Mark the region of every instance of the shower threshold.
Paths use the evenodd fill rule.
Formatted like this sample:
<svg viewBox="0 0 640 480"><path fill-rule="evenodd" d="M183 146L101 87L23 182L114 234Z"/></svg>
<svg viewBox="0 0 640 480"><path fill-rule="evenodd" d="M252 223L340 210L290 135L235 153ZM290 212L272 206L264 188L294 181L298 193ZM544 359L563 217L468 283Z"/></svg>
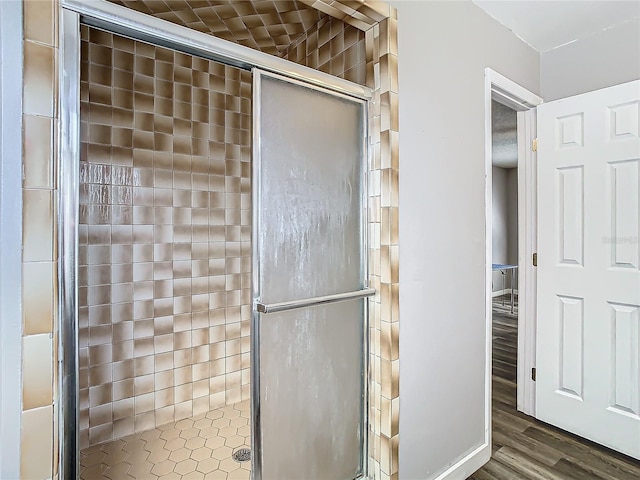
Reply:
<svg viewBox="0 0 640 480"><path fill-rule="evenodd" d="M90 447L81 451L80 466L80 480L129 480L134 479L157 480L250 480L251 461L239 462L233 458L233 454L240 449L250 448L250 413L249 400L233 404L173 423L159 426L154 429Z"/></svg>

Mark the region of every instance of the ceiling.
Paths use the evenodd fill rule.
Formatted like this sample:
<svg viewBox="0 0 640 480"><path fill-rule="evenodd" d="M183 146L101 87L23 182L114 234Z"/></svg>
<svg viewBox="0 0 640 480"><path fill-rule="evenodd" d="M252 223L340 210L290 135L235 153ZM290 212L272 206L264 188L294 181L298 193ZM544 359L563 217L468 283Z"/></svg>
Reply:
<svg viewBox="0 0 640 480"><path fill-rule="evenodd" d="M636 0L564 0L560 1L538 0L503 1L497 0L471 0L479 7L509 29L538 52L543 53L574 41L589 37L603 30L640 17L640 1Z"/></svg>
<svg viewBox="0 0 640 480"><path fill-rule="evenodd" d="M109 0L115 3L184 26L273 55L278 55L291 45L295 40L320 21L326 14L299 1L291 0L226 1L221 0Z"/></svg>

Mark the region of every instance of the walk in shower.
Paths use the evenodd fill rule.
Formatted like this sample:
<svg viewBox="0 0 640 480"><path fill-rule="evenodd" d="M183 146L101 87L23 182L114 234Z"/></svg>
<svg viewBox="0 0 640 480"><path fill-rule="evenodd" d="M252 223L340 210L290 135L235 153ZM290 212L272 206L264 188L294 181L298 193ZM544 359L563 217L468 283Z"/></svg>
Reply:
<svg viewBox="0 0 640 480"><path fill-rule="evenodd" d="M79 315L80 447L89 453L81 459L81 478L95 478L102 470L119 471L130 463L137 473L159 474L171 466L187 469L197 461L185 462L190 456L224 459L231 456L231 450L250 445L250 433L247 420L217 418L216 409L246 401L237 410L246 415L249 405L251 250L251 107L251 74L246 71L82 25L80 100L81 118L78 275ZM93 464L101 455L88 448L125 437L112 448L127 452L132 440L152 439L161 449L145 462L118 462L110 457ZM174 430L131 437L127 436L182 421L199 430L197 437L171 441ZM215 428L227 435L219 442ZM201 471L216 466L211 461Z"/></svg>
<svg viewBox="0 0 640 480"><path fill-rule="evenodd" d="M367 297L376 292L368 287L367 170L368 89L349 82L196 35L141 14L107 3L69 2L62 18L64 71L61 80L61 219L62 371L63 413L61 423L63 472L85 479L156 478L355 479L367 473L368 361Z"/></svg>

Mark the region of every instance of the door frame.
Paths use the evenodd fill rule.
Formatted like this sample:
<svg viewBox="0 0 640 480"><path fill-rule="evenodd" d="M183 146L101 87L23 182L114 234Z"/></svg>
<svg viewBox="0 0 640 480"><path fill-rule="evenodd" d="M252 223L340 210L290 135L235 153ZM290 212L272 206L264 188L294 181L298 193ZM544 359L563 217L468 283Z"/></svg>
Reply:
<svg viewBox="0 0 640 480"><path fill-rule="evenodd" d="M486 67L485 72L485 239L486 243L485 260L485 318L487 343L486 354L486 369L487 394L486 405L489 431L491 427L492 343L492 209L493 205L492 192L492 99L517 111L518 160L518 303L517 400L517 409L528 415L535 416L535 383L531 374L535 364L536 318L536 272L532 262L532 257L537 247L537 211L536 155L531 147L536 135L536 106L543 103L543 99L492 69Z"/></svg>

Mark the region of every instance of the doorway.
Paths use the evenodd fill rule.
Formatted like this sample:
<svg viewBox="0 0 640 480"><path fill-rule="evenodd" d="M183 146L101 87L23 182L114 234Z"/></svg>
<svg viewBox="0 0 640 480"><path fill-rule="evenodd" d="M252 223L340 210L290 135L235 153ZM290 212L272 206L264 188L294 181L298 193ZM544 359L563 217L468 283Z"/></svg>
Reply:
<svg viewBox="0 0 640 480"><path fill-rule="evenodd" d="M485 167L487 181L485 187L486 211L486 305L485 316L487 331L487 365L492 366L493 338L493 320L494 298L498 300L496 307L502 310L503 296L507 314L511 317L511 333L517 335L516 368L517 397L516 402L518 410L529 415L535 415L535 384L532 374L535 363L535 331L536 281L533 258L536 248L536 160L534 148L536 130L535 117L535 107L542 103L542 99L488 67L485 72ZM497 144L502 146L502 150L498 149L495 156L502 165L514 170L497 170L496 192L500 192L500 200L494 207L494 168L503 168L494 164L493 105L496 109ZM494 212L499 218L496 226L501 237L496 249L497 258L509 263L495 266L494 249ZM491 383L491 371L487 371L487 382ZM510 306L512 297L514 301L513 314Z"/></svg>
<svg viewBox="0 0 640 480"><path fill-rule="evenodd" d="M78 407L65 409L63 460L67 476L74 476L76 458L80 458L80 478L111 478L203 474L217 471L259 479L270 458L260 450L262 435L276 435L282 421L265 427L260 412L269 407L269 422L288 416L304 421L294 410L310 403L294 401L287 409L268 403L279 390L278 371L266 361L277 357L274 347L285 353L295 344L265 346L259 334L277 312L308 307L320 321L307 325L314 315L296 319L307 349L329 328L328 336L353 341L341 351L352 356L352 372L340 372L332 363L331 342L318 348L329 365L329 377L317 380L312 370L300 371L305 356L284 356L300 376L292 398L306 383L342 400L320 415L328 429L323 441L329 452L345 452L345 462L334 462L343 478L359 478L366 473L367 299L374 291L367 288L366 167L366 88L326 77L323 82L349 94L281 77L277 81L286 98L296 97L301 106L313 95L315 110L326 114L317 124L336 129L331 110L338 104L350 109L350 115L337 115L345 123L338 132L306 129L303 134L349 137L353 148L348 160L338 155L345 147L332 142L323 156L334 161L313 162L328 173L324 187L309 166L293 165L298 195L312 194L316 206L329 202L331 209L303 211L309 227L323 225L313 217L324 214L334 230L308 231L290 214L278 224L261 223L268 187L277 187L279 178L260 174L288 155L284 152L266 162L273 133L264 131L266 106L256 79L275 75L254 70L253 123L251 117L251 74L245 69L154 43L121 36L104 26L92 28L71 12L65 12L65 71L63 112L79 111L80 130L74 130L73 121L63 125L62 187L66 192L61 227L66 273L61 280L65 306L63 405ZM279 254L313 240L327 247L315 252L323 257L315 270L351 283L350 291L323 281L319 292L300 282L302 272L279 271L267 286L279 295L261 298L268 291L260 274L267 272L269 261L282 268ZM342 254L328 247L353 243L344 262L335 264L345 271L333 276L327 257ZM289 245L273 244L274 235L264 235L266 224L276 233L290 224ZM326 422L342 412L357 424L344 434L345 421ZM338 317L352 324L347 337L330 320ZM283 296L294 287L307 286L305 298ZM276 125L304 121L305 108L298 119L290 113ZM349 300L350 309L319 306ZM265 212L287 211L282 194L279 205ZM304 144L295 150L295 160L305 159ZM307 457L300 467L302 475L315 459ZM254 164L250 148L252 137L259 164ZM328 200L324 196L335 186L339 191ZM349 396L338 384L348 385L354 394ZM294 250L309 257L311 247ZM245 450L253 445L257 451L251 458ZM300 196L289 208L302 205ZM285 249L270 256L275 246ZM304 439L312 432L301 430ZM323 473L313 468L311 476Z"/></svg>
<svg viewBox="0 0 640 480"><path fill-rule="evenodd" d="M493 376L502 380L516 384L517 376L518 301L517 279L518 275L518 132L517 111L492 99L492 241L492 274ZM494 380L494 397L500 385ZM512 393L515 406L515 389Z"/></svg>
<svg viewBox="0 0 640 480"><path fill-rule="evenodd" d="M637 458L632 450L629 457L622 448L605 439L593 437L598 443L591 442L589 436L569 428L558 420L547 421L542 415L542 409L557 411L549 408L549 401L543 406L540 393L558 394L557 384L554 379L549 380L550 368L540 370L547 375L539 377L537 414L542 420L523 414L520 406L516 406L516 378L519 383L521 378L515 374L522 357L516 337L516 331L522 323L522 316L517 323L514 318L509 318L509 307L505 308L494 303L493 369L492 414L492 456L490 461L472 475L470 479L481 480L492 478L572 478L576 477L591 478L612 476L616 478L636 478L639 473ZM616 93L628 101L629 97L637 99L638 88L636 82L586 94L606 97ZM553 138L555 123L547 118L540 122L541 135L547 142L543 151L546 160L545 169L551 170L549 152L556 147L548 141ZM580 106L585 105L578 96L564 101L546 105L546 111L561 104L564 108L572 102ZM546 211L547 227L540 236L558 238L548 225L557 222ZM630 163L626 158L605 157L616 166L637 162L634 154ZM622 438L620 425L610 423L604 431L611 432L617 439ZM618 205L637 206L637 201L626 201L637 196L637 187L634 192L623 199ZM619 97L605 100L610 104L627 106ZM538 321L546 321L547 328L553 316L546 312ZM632 288L628 290L637 296L637 275L635 284L627 282ZM582 425L594 425L592 413ZM566 111L561 111L556 118L567 118ZM547 267L556 263L552 260L538 268ZM554 177L551 182L547 176L546 187L553 185ZM598 349L604 348L608 342L600 342ZM572 416L573 412L562 416L563 420ZM575 339L578 335L568 335L564 338ZM550 343L543 334L539 339ZM626 376L625 381L637 378L633 376ZM632 219L637 218L637 208L633 213ZM543 107L538 110L541 120L543 111ZM538 355L539 367L544 366ZM543 191L550 196L549 187ZM545 271L547 283L550 275ZM607 447L616 446L615 451ZM550 250L546 248L547 258ZM629 365L627 357L625 365Z"/></svg>
<svg viewBox="0 0 640 480"><path fill-rule="evenodd" d="M565 281L552 269L560 266L577 264L582 266L583 259L577 254L567 260L563 257L553 258L557 252L563 252L563 246L569 244L565 238L571 234L570 225L579 225L587 217L590 230L587 234L577 226L575 238L587 238L595 242L594 251L601 252L610 246L605 242L598 242L600 232L612 227L613 223L597 218L582 215L583 195L596 195L606 191L608 197L591 203L611 210L610 218L616 217L618 208L626 214L629 207L631 221L637 219L637 203L634 199L637 194L637 186L633 184L635 173L630 176L631 180L628 185L610 180L617 174L616 168L637 162L637 127L619 126L630 122L618 110L637 108L637 81L607 88L546 104L538 109L538 121L544 146L541 151L544 161L537 169L537 142L535 133L535 115L530 102L522 103L522 89L488 69L487 74L487 107L491 108L489 101L491 97L504 105L524 112L518 114L519 169L518 173L519 187L523 186L525 190L524 196L520 191L518 214L525 213L525 219L519 221L519 233L524 232L525 236L519 238L519 303L517 356L511 355L511 368L509 372L512 376L514 357L517 364L517 408L516 417L522 412L562 428L634 456L638 444L633 440L625 444L616 440L626 437L614 434L625 429L637 432L637 423L628 415L616 411L616 406L609 406L606 392L612 382L606 378L590 383L592 389L586 399L578 398L583 379L577 374L573 376L575 388L564 387L560 382L566 381L565 372L582 372L584 359L594 362L595 352L607 357L594 363L605 365L613 357L599 344L591 349L590 357L580 351L571 364L565 355L572 350L565 345L558 347L558 336L565 342L583 342L585 337L581 334L569 334L557 328L559 320L566 330L567 325L578 325L581 330L602 328L597 335L591 334L599 342L616 332L608 322L598 322L607 315L596 316L596 321L583 319L576 320L571 324L565 318L568 314L553 302L560 300L562 308L566 308L562 302L568 298L567 305L580 305L584 297L550 294L548 287L552 280L564 288L581 283L577 280ZM577 194L572 197L567 192L565 172L572 172L566 163L551 164L551 159L556 159L563 152L564 144L581 148L600 148L598 159L601 169L589 173L596 182L585 190L579 182L575 182ZM609 425L597 433L583 427L587 425L594 425L595 412L576 420L579 416L577 405L587 404L602 416L620 414L615 420L625 420L615 427ZM630 275L612 289L613 297L627 294L630 300L617 301L630 311L637 306L637 276ZM558 415L559 408L551 407L554 396L561 397L566 392L577 403L566 408L565 415ZM539 235L544 261L540 264L538 275L545 275L544 282L540 282L539 299L536 284L537 250L536 239ZM588 132L592 137L585 141L581 127L585 111L590 115L589 124L598 126ZM618 361L627 369L629 364L628 347L624 347ZM494 396L500 403L500 382L505 380L498 369L494 369L498 381ZM495 363L500 365L503 360L500 356L502 346L499 342L492 353ZM607 269L609 264L592 262L609 275L620 273L614 268ZM628 379L636 379L634 375L625 375L620 390L631 388ZM585 152L572 150L573 156L584 162ZM500 425L501 413L496 409L494 425ZM605 274L598 274L591 277L602 283ZM594 397L603 398L608 407L598 404ZM617 372L613 369L589 369L597 372ZM536 359L540 368L541 375L536 380ZM571 121L575 124L573 130L562 123ZM535 198L538 186L545 195ZM536 320L536 300L541 317ZM627 188L622 195L615 189ZM536 224L544 227L536 233ZM550 351L550 344L555 345L556 351ZM596 304L602 299L588 299ZM488 173L488 186L493 184ZM585 166L578 161L578 170ZM573 204L569 203L572 198L578 199ZM628 225L620 221L614 225ZM611 346L612 342L606 342L602 345ZM563 436L567 438L571 435L563 432ZM524 129L519 128L523 119ZM540 342L536 351L535 341ZM582 311L575 308L571 313ZM574 131L579 132L574 136L570 136ZM605 130L610 137L605 139ZM498 430L500 436L506 432ZM563 367L559 368L557 358ZM536 210L536 202L541 211ZM613 300L608 305L616 305ZM509 402L513 400L511 391ZM488 132L492 126L487 124Z"/></svg>

